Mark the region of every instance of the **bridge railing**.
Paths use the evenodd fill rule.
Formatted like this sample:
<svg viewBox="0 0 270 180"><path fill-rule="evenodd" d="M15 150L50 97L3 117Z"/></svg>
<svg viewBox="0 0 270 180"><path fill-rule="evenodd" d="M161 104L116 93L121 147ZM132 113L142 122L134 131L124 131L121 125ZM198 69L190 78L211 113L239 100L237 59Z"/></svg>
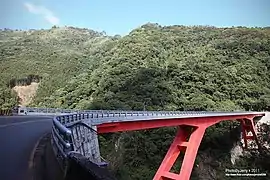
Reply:
<svg viewBox="0 0 270 180"><path fill-rule="evenodd" d="M23 109L26 114L37 113L59 113L88 114L95 114L95 119L97 115L98 116L97 118L103 117L107 117L126 116L159 116L176 115L180 115L178 114L185 115L189 115L204 114L207 112L199 111L191 111L193 112L185 111L134 111L114 110L87 110L71 109L51 108L43 108L29 107L25 107L23 108L18 108L22 110Z"/></svg>
<svg viewBox="0 0 270 180"><path fill-rule="evenodd" d="M61 168L65 171L68 165L66 160L69 152L71 152L73 149L73 145L71 137L71 130L66 127L58 121L57 117L55 117L54 119L53 117L52 135L51 142L53 149L55 155L59 163Z"/></svg>
<svg viewBox="0 0 270 180"><path fill-rule="evenodd" d="M67 157L70 152L76 152L88 158L92 162L96 163L98 165L106 165L106 163L100 161L103 159L100 156L98 141L97 134L95 130L95 127L91 127L91 124L89 125L82 122L84 120L85 120L97 117L103 117L98 115L95 116L96 111L92 111L94 112L88 113L79 114L76 112L71 114L58 116L54 117L53 121L52 136L52 143L55 154L59 163L64 171L65 171L69 164L66 161ZM60 111L61 112L67 112L66 110ZM30 109L36 111L38 109ZM52 110L47 112L53 112Z"/></svg>
<svg viewBox="0 0 270 180"><path fill-rule="evenodd" d="M100 155L99 146L97 133L96 131L96 127L89 124L84 123L83 121L95 116L86 113L82 114L72 113L73 114L56 116L53 118L52 137L51 141L55 155L61 167L65 172L68 166L67 158L70 153L77 153L82 155L89 159L92 162L99 166L106 166L107 164L104 159Z"/></svg>

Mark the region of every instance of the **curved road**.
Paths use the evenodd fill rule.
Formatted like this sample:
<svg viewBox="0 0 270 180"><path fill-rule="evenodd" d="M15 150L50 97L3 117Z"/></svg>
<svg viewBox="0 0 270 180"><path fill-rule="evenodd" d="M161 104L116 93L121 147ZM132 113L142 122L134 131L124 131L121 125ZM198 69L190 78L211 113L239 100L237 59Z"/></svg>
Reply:
<svg viewBox="0 0 270 180"><path fill-rule="evenodd" d="M12 116L6 117L0 116L0 180L29 180L30 178L28 170L30 158L33 150L38 140L45 134L51 131L52 121L52 117L48 116Z"/></svg>

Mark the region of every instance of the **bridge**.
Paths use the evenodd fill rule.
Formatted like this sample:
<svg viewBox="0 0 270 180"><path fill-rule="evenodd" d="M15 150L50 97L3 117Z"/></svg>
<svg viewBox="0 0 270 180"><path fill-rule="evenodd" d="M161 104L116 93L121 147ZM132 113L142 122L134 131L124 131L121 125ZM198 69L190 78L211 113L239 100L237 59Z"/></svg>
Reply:
<svg viewBox="0 0 270 180"><path fill-rule="evenodd" d="M68 173L69 165L67 159L75 154L85 157L90 161L98 166L106 166L106 162L102 157L99 150L98 135L104 133L139 130L155 128L177 126L178 130L175 137L153 179L154 180L189 180L198 150L200 144L206 129L211 126L222 121L240 121L242 129L242 136L244 140L244 148L248 148L247 144L248 140L253 140L260 146L256 134L254 120L255 117L261 117L266 114L262 112L192 112L170 111L104 111L100 110L96 111L81 111L40 108L25 108L19 110L19 114L29 116L37 116L41 117L51 115L53 124L51 131L52 133L51 142L55 156L64 172ZM180 172L176 173L170 171L180 153L185 153ZM247 135L249 131L253 135Z"/></svg>

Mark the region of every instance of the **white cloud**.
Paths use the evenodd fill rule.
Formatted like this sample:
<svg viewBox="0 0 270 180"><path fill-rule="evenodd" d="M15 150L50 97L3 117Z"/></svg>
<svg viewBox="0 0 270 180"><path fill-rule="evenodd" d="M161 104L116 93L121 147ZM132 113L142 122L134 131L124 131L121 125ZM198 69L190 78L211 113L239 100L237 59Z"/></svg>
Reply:
<svg viewBox="0 0 270 180"><path fill-rule="evenodd" d="M30 3L25 2L24 5L27 10L31 13L38 15L41 15L44 19L50 23L50 24L55 25L59 24L59 18L58 18L53 14L54 13L45 7L43 6L37 6Z"/></svg>
<svg viewBox="0 0 270 180"><path fill-rule="evenodd" d="M44 18L49 22L54 25L60 24L59 23L59 19L56 17L52 15L46 15Z"/></svg>

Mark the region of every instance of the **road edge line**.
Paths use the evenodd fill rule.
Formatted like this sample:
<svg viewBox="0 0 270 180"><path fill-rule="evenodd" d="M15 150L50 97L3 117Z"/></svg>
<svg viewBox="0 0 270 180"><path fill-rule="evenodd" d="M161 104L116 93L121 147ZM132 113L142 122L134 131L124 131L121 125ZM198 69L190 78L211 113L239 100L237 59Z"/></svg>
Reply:
<svg viewBox="0 0 270 180"><path fill-rule="evenodd" d="M35 158L38 153L37 151L40 146L41 146L41 142L45 139L51 134L49 133L44 133L38 140L35 144L31 152L30 157L28 161L28 170L30 177L31 180L34 180L35 179L35 175L33 174L35 174L34 170L35 172Z"/></svg>

